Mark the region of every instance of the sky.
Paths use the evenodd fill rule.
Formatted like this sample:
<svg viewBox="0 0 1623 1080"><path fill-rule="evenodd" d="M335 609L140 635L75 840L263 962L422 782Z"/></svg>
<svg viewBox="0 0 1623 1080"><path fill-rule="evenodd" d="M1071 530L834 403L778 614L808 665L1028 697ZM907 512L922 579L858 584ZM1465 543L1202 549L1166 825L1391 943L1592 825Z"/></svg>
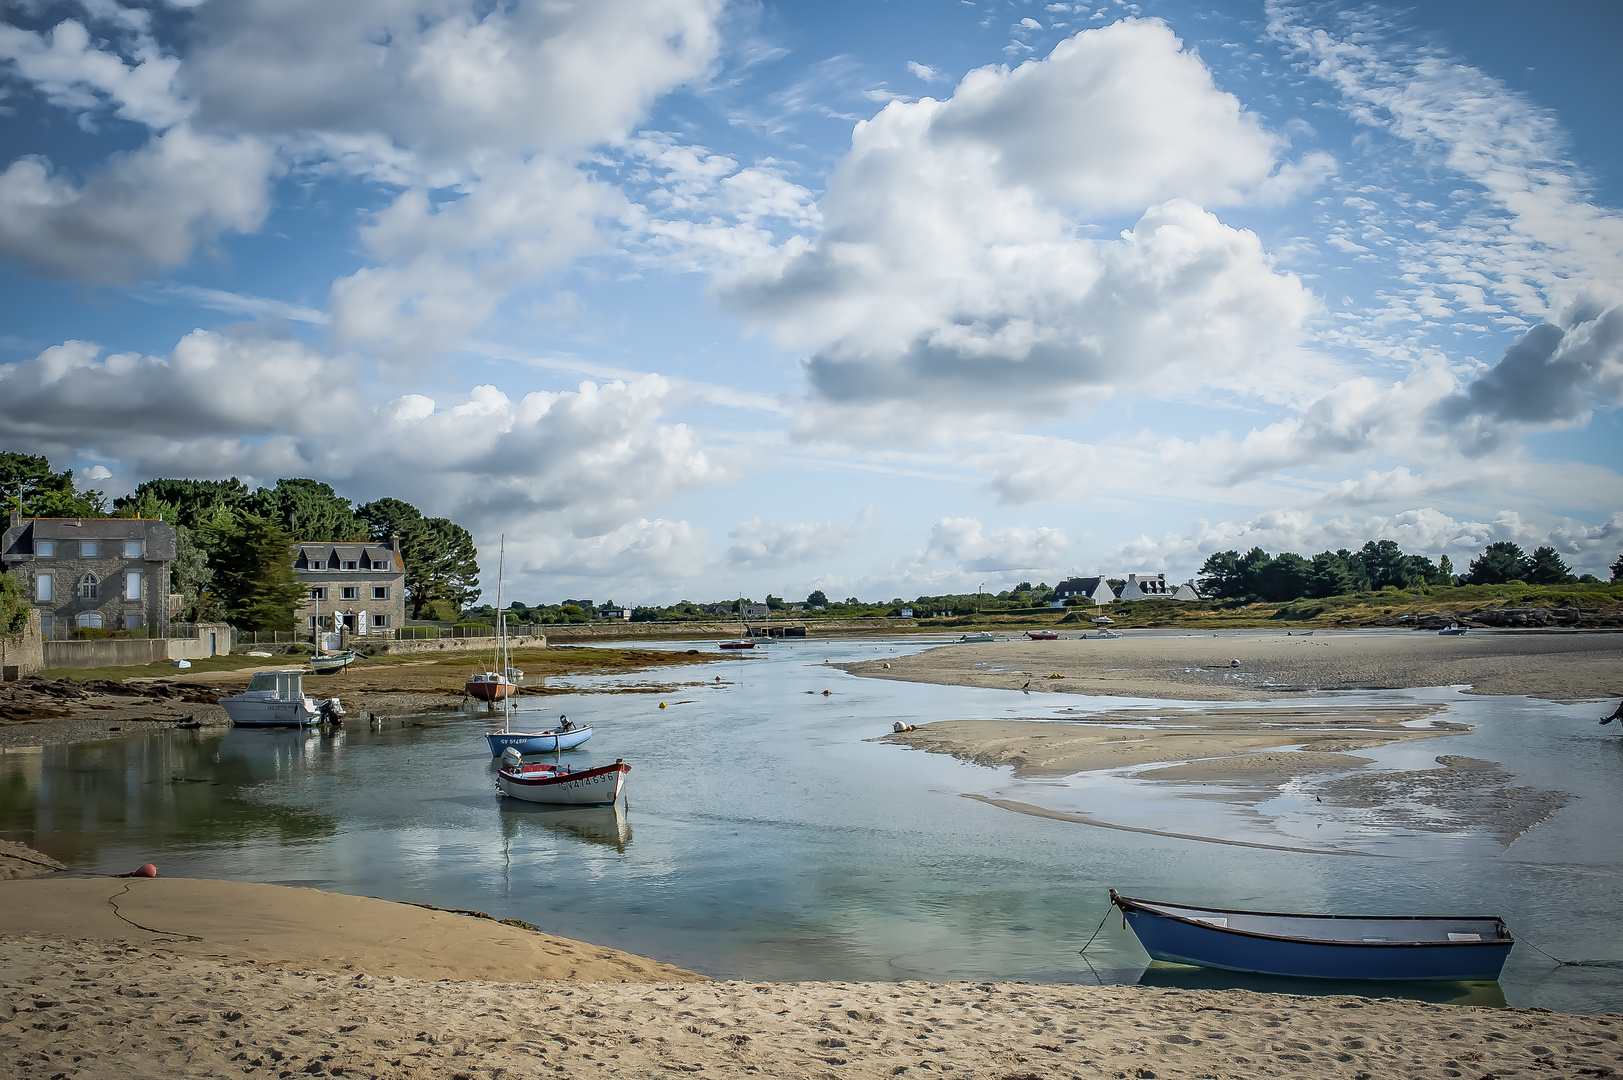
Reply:
<svg viewBox="0 0 1623 1080"><path fill-rule="evenodd" d="M1161 573L1182 582L1221 549L1315 552L1384 539L1462 568L1491 541L1554 546L1575 570L1606 577L1623 544L1623 145L1618 138L1623 5L1436 0L1415 7L1274 2L546 0L0 0L0 448L41 454L114 497L155 476L322 479L356 502L392 495L473 531L489 589L504 536L506 595L534 605L583 596L633 605L746 596L908 598L1096 574Z"/></svg>

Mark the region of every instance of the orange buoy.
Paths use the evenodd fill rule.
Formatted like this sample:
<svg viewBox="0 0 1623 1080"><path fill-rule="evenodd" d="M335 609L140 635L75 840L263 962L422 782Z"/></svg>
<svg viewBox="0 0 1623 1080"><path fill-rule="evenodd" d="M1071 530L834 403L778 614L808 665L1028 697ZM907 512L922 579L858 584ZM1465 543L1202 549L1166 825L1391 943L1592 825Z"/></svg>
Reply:
<svg viewBox="0 0 1623 1080"><path fill-rule="evenodd" d="M134 873L134 876L143 877L154 878L158 876L158 871L155 865L150 863L140 865Z"/></svg>
<svg viewBox="0 0 1623 1080"><path fill-rule="evenodd" d="M831 691L826 689L821 693L825 696L829 696L831 693Z"/></svg>

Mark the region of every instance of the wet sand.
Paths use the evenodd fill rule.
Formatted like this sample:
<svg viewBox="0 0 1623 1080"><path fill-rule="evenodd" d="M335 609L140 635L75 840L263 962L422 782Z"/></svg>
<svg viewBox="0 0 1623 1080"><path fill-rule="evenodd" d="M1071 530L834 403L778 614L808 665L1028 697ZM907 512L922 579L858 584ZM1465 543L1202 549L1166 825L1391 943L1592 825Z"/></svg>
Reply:
<svg viewBox="0 0 1623 1080"><path fill-rule="evenodd" d="M1424 632L1395 634L1318 632L1309 636L1136 636L1131 631L1118 639L1078 638L1046 642L1021 640L954 644L899 658L837 665L863 677L1082 695L1112 695L1157 699L1227 701L1264 700L1319 690L1384 689L1468 685L1475 694L1518 694L1563 701L1623 697L1623 634L1563 632L1539 633L1474 632L1456 637Z"/></svg>
<svg viewBox="0 0 1623 1080"><path fill-rule="evenodd" d="M651 960L467 916L305 889L181 879L52 878L0 884L0 1061L17 1077L344 1076L429 1078L706 1075L840 1077L950 1076L1024 1080L1035 1077L1496 1076L1559 1070L1561 1075L1609 1076L1622 1054L1623 1016L1572 1016L1536 1010L1494 1010L1360 997L1312 997L1123 986L1102 988L1014 983L716 983Z"/></svg>

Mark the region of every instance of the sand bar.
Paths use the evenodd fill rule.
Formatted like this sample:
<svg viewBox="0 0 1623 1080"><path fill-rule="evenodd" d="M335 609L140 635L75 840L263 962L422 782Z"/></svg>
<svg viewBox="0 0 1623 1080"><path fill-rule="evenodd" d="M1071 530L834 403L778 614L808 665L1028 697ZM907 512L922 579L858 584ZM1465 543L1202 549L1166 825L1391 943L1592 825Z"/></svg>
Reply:
<svg viewBox="0 0 1623 1080"><path fill-rule="evenodd" d="M278 968L316 967L422 979L651 981L672 982L701 979L692 972L616 950L577 942L490 920L376 899L265 884L177 878L80 878L58 876L0 882L0 925L6 932L70 940L89 939L146 945L161 942L166 950L181 956L226 958Z"/></svg>
<svg viewBox="0 0 1623 1080"><path fill-rule="evenodd" d="M1130 632L1121 638L952 644L911 656L838 665L853 673L875 678L1045 692L1184 700L1236 701L1269 699L1317 690L1388 689L1464 685L1481 694L1519 694L1556 700L1623 697L1623 633L1472 633L1452 638L1424 632L1394 634L1318 632L1310 636L1205 637L1137 636Z"/></svg>
<svg viewBox="0 0 1623 1080"><path fill-rule="evenodd" d="M797 984L426 981L362 971L278 970L181 952L173 945L134 945L23 934L0 937L0 1055L10 1076L49 1078L289 1077L328 1076L453 1080L599 1076L943 1077L1000 1080L1291 1076L1307 1078L1550 1075L1612 1076L1619 1063L1623 1017L1457 1007L1387 999L1262 995L1249 992L1001 983Z"/></svg>

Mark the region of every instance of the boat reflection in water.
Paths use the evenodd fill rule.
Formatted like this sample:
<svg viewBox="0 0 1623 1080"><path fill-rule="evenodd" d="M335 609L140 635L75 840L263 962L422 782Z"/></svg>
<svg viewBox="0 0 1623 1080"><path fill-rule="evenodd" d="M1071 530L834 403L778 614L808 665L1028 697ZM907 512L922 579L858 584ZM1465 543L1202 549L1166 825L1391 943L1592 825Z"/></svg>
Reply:
<svg viewBox="0 0 1623 1080"><path fill-rule="evenodd" d="M1255 974L1171 964L1153 960L1139 976L1138 985L1196 990L1245 990L1261 993L1309 996L1352 996L1376 998L1398 998L1443 1004L1489 1008L1508 1007L1499 982L1457 982L1385 980L1367 981L1298 978Z"/></svg>
<svg viewBox="0 0 1623 1080"><path fill-rule="evenodd" d="M553 806L503 799L501 803L501 819L504 838L510 840L515 838L520 830L537 826L561 836L592 845L610 847L623 854L632 841L632 832L623 803L594 807Z"/></svg>

